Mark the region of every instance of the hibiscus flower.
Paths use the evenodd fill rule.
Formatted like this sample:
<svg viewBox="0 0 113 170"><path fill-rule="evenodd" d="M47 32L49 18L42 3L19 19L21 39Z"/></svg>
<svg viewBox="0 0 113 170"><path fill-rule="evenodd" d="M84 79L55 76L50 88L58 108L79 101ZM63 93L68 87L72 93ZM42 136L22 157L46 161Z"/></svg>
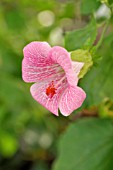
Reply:
<svg viewBox="0 0 113 170"><path fill-rule="evenodd" d="M65 115L66 116L70 115L73 111L81 106L86 96L85 92L79 87L77 86L79 73L84 64L84 63L79 62L71 61L70 54L68 51L63 48L58 46L51 47L47 42L32 42L26 46L25 47L23 51L24 55L24 58L22 62L22 77L25 82L36 82L31 86L30 91L34 99L54 114L58 116L58 109L59 107L61 114Z"/></svg>

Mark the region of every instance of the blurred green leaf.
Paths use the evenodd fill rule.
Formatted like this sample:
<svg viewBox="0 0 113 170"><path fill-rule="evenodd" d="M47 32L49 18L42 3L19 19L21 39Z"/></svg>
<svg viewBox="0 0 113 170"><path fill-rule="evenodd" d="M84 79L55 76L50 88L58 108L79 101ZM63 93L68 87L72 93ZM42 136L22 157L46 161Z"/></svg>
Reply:
<svg viewBox="0 0 113 170"><path fill-rule="evenodd" d="M5 16L6 21L8 28L13 30L14 31L19 31L17 32L21 31L21 29L25 27L25 22L24 15L21 15L23 14L19 11L17 10L19 9L11 8L13 9L10 8L8 9L6 9Z"/></svg>
<svg viewBox="0 0 113 170"><path fill-rule="evenodd" d="M93 18L92 20L86 27L82 29L76 30L69 32L66 33L65 40L65 46L68 51L72 51L76 49L81 48L86 45L90 47L89 48L91 47L94 42L96 38L97 33L96 22Z"/></svg>
<svg viewBox="0 0 113 170"><path fill-rule="evenodd" d="M113 169L113 125L111 121L106 119L102 119L92 118L93 119L88 119L80 120L74 124L70 125L67 131L61 138L59 146L59 154L56 162L54 165L53 170L76 170L74 169L81 170L109 170Z"/></svg>
<svg viewBox="0 0 113 170"><path fill-rule="evenodd" d="M112 83L113 73L113 63L112 46L112 40L109 39L107 38L101 49L101 53L102 59L98 65L97 67L94 67L89 71L81 82L81 85L84 89L86 91L87 97L85 101L86 105L88 106L97 105L105 99L108 98L112 100L113 102L113 87ZM111 44L110 42L111 41Z"/></svg>
<svg viewBox="0 0 113 170"><path fill-rule="evenodd" d="M5 157L9 157L14 155L18 148L18 144L16 136L10 134L10 133L3 131L1 132L0 130L0 151Z"/></svg>
<svg viewBox="0 0 113 170"><path fill-rule="evenodd" d="M29 95L26 96L26 101L24 97L23 99L23 95L25 98L24 92L25 94L24 88L22 84L23 84L23 82L17 79L10 75L11 76L7 76L6 74L2 74L5 76L1 76L0 83L0 90L1 88L0 94L0 98L8 105L13 108L15 108L15 111L21 104L21 108L23 104L24 105L29 100L29 96L28 98ZM15 107L16 104L16 109ZM18 106L17 104L18 102Z"/></svg>
<svg viewBox="0 0 113 170"><path fill-rule="evenodd" d="M97 0L82 0L81 9L81 13L87 15L96 11L98 8L100 4L101 3Z"/></svg>
<svg viewBox="0 0 113 170"><path fill-rule="evenodd" d="M64 3L66 4L62 6L63 14L62 12L62 17L67 18L69 17L70 18L74 16L75 8L76 3L75 6L72 1L67 2L69 3ZM61 5L60 3L59 5Z"/></svg>

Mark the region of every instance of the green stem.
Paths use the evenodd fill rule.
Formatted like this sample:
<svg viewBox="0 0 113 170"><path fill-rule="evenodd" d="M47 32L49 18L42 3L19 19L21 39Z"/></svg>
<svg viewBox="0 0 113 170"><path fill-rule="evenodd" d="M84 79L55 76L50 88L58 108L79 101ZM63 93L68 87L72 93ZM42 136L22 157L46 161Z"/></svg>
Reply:
<svg viewBox="0 0 113 170"><path fill-rule="evenodd" d="M101 46L104 36L105 33L108 27L109 21L108 19L107 22L104 27L100 38L96 46L95 45L96 49L96 50Z"/></svg>

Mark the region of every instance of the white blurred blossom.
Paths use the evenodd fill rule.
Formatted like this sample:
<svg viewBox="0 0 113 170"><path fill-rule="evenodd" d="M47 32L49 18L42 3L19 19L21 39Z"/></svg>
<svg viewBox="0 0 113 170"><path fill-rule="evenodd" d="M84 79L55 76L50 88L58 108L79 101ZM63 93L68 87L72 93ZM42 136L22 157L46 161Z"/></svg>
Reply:
<svg viewBox="0 0 113 170"><path fill-rule="evenodd" d="M54 28L51 32L49 37L49 41L51 45L61 45L62 47L63 43L63 30L59 27Z"/></svg>
<svg viewBox="0 0 113 170"><path fill-rule="evenodd" d="M55 18L55 16L53 12L49 10L44 10L46 11L40 11L42 12L38 13L37 18L40 24L45 27L51 26L54 22Z"/></svg>
<svg viewBox="0 0 113 170"><path fill-rule="evenodd" d="M111 12L109 8L106 6L108 5L102 4L99 8L95 13L95 17L98 19L104 17L109 19L111 14Z"/></svg>

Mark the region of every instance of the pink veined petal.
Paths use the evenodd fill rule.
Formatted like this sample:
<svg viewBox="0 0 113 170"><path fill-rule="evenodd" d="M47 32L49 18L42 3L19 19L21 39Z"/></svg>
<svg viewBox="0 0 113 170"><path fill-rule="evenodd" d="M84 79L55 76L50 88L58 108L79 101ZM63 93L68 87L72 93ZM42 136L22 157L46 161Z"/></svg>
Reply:
<svg viewBox="0 0 113 170"><path fill-rule="evenodd" d="M74 73L72 62L70 58L70 53L65 50L64 48L57 46L56 46L52 48L51 49L49 54L51 58L53 61L54 62L59 64L64 70L69 84L72 85L76 85L78 81L77 75Z"/></svg>
<svg viewBox="0 0 113 170"><path fill-rule="evenodd" d="M56 69L58 72L61 67L59 69L59 66L58 64L54 65L51 59L48 55L49 52L51 48L49 44L45 42L32 42L25 47L23 51L24 53L24 58L22 62L22 76L24 81L27 82L37 82L39 80L44 80L44 79L49 77L50 76L54 73L56 73Z"/></svg>
<svg viewBox="0 0 113 170"><path fill-rule="evenodd" d="M44 66L48 64L48 60L50 63L50 57L49 59L48 54L51 48L49 44L46 42L41 42L35 41L33 42L32 42L25 46L23 50L24 56L28 61L29 63L30 61L29 65L38 66Z"/></svg>
<svg viewBox="0 0 113 170"><path fill-rule="evenodd" d="M84 63L82 62L78 62L74 61L72 62L74 73L78 76L80 72L80 71L84 65Z"/></svg>
<svg viewBox="0 0 113 170"><path fill-rule="evenodd" d="M60 99L59 106L59 108L61 112L64 116L68 116L69 115L75 110L81 106L83 102L86 97L86 95L84 91L79 87L75 86L76 87L72 86L69 86L69 88L68 86L62 95Z"/></svg>
<svg viewBox="0 0 113 170"><path fill-rule="evenodd" d="M73 81L77 83L74 83L77 85L78 84L78 80L79 80L78 76L80 72L80 71L84 65L84 63L80 62L73 61L72 64L74 73L73 73L75 78L74 79L72 78Z"/></svg>
<svg viewBox="0 0 113 170"><path fill-rule="evenodd" d="M71 58L70 60L70 55L67 51L67 49L66 51L63 47L55 46L52 48L51 49L49 55L54 62L54 63L58 63L64 70L65 72L69 71L67 70L72 68Z"/></svg>
<svg viewBox="0 0 113 170"><path fill-rule="evenodd" d="M36 66L29 66L29 65L26 60L25 58L22 63L22 72L23 80L26 82L37 82L41 80L50 79L51 77L55 77L59 75L60 73L61 75L61 71L62 69L58 64L54 64L50 66L44 66L40 67Z"/></svg>
<svg viewBox="0 0 113 170"><path fill-rule="evenodd" d="M56 91L56 92L51 99L50 97L46 95L46 90L51 82L51 81L46 80L48 81L44 81L37 83L33 84L30 89L30 91L34 99L46 108L51 112L57 116L58 116L58 106L59 100L61 96L62 93L66 87L67 84L62 82L61 83L62 85L59 84L59 86ZM58 78L54 83L56 84L61 78Z"/></svg>
<svg viewBox="0 0 113 170"><path fill-rule="evenodd" d="M66 74L67 79L69 84L72 86L73 86L77 85L78 81L78 76L74 73L73 69L69 69L67 73Z"/></svg>
<svg viewBox="0 0 113 170"><path fill-rule="evenodd" d="M50 97L46 96L45 91L46 87L47 89L48 83L43 83L45 84L41 83L36 83L32 85L30 89L30 91L32 95L33 98L42 105L46 108L51 112L57 116L58 116L58 102L59 96L55 94L52 98L48 98Z"/></svg>

